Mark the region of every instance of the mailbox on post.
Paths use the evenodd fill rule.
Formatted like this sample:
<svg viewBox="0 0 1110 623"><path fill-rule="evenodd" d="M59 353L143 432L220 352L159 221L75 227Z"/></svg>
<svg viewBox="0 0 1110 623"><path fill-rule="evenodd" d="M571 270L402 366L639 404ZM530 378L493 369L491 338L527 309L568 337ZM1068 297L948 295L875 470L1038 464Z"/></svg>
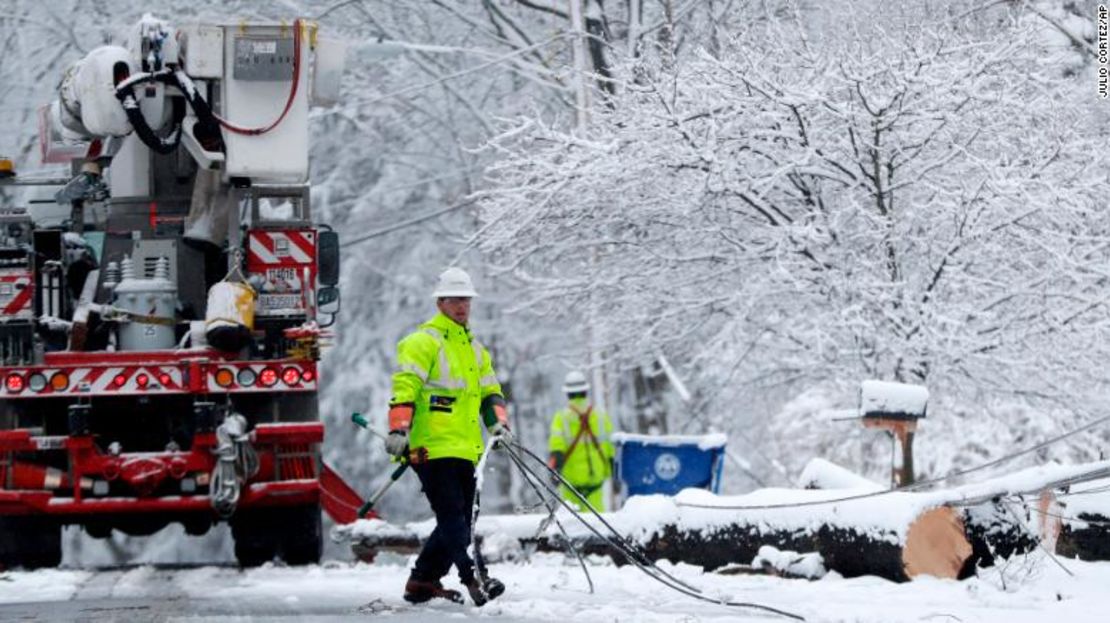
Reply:
<svg viewBox="0 0 1110 623"><path fill-rule="evenodd" d="M866 380L861 383L860 396L860 416L865 428L876 428L888 431L899 444L901 451L901 460L897 466L892 466L892 478L895 486L904 486L912 483L914 479L912 444L918 420L925 417L929 395L927 388L922 386L893 382Z"/></svg>

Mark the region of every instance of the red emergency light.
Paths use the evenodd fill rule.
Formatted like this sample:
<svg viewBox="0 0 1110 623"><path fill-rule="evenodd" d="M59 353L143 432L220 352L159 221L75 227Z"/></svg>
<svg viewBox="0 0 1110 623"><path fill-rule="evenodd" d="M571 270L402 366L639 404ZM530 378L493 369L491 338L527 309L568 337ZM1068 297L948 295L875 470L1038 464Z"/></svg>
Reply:
<svg viewBox="0 0 1110 623"><path fill-rule="evenodd" d="M258 376L258 380L260 384L266 387L270 387L277 383L278 375L277 371L273 368L267 367L262 370Z"/></svg>
<svg viewBox="0 0 1110 623"><path fill-rule="evenodd" d="M287 385L291 386L295 385L300 381L301 375L299 369L292 367L286 367L282 373L282 381Z"/></svg>
<svg viewBox="0 0 1110 623"><path fill-rule="evenodd" d="M25 380L22 375L15 373L10 373L5 380L5 386L8 391L12 393L19 393L25 388Z"/></svg>

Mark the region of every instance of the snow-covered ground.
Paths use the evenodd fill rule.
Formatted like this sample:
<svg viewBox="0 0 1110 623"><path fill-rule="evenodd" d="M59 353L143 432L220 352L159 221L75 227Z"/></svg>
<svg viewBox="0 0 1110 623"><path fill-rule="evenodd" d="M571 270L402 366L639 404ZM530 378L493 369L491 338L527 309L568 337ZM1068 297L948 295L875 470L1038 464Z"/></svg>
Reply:
<svg viewBox="0 0 1110 623"><path fill-rule="evenodd" d="M309 617L391 620L491 619L515 621L625 621L648 622L750 621L786 620L775 616L700 602L662 587L631 566L619 568L602 559L591 559L590 571L597 591L591 595L579 566L559 554L533 556L530 563L491 564L491 574L507 583L507 594L483 608L445 603L413 607L400 599L411 558L384 554L376 564L333 562L306 568L270 566L244 571L228 566L173 569L145 566L119 570L103 597L121 600L147 599L216 600L222 603L262 604L286 606L291 614ZM761 603L801 614L811 621L877 622L986 622L1105 621L1110 594L1110 562L1062 561L1075 576L1071 577L1040 553L1015 559L1003 567L983 571L980 577L965 581L922 579L900 585L872 577L845 579L832 574L814 582L771 577L706 573L694 567L661 563L662 568L713 597ZM89 598L88 586L107 571L63 570L0 573L0 615L13 604ZM235 609L241 620L245 610Z"/></svg>

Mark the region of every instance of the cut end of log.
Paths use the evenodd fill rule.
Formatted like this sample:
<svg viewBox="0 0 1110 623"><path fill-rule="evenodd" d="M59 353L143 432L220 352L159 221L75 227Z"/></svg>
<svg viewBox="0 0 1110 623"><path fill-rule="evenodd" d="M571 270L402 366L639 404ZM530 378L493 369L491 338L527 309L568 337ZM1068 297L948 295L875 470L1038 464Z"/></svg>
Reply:
<svg viewBox="0 0 1110 623"><path fill-rule="evenodd" d="M966 535L962 519L957 511L949 507L940 507L928 511L920 515L909 527L902 556L906 575L911 579L922 574L943 578L956 579L965 563L972 554L972 547Z"/></svg>

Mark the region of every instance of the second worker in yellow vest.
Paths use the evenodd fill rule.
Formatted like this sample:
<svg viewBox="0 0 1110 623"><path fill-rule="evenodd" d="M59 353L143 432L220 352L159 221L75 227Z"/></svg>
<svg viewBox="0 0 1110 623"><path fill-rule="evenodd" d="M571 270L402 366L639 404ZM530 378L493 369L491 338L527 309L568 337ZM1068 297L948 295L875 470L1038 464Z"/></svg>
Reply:
<svg viewBox="0 0 1110 623"><path fill-rule="evenodd" d="M575 370L567 374L562 388L568 399L568 405L554 414L551 425L549 439L549 459L551 467L559 471L566 480L585 497L595 510L604 512L603 487L612 474L614 450L611 440L612 424L608 415L594 407L588 398L589 386L583 373ZM574 493L563 485L560 489L563 498L577 505L580 510L585 511L586 507Z"/></svg>

